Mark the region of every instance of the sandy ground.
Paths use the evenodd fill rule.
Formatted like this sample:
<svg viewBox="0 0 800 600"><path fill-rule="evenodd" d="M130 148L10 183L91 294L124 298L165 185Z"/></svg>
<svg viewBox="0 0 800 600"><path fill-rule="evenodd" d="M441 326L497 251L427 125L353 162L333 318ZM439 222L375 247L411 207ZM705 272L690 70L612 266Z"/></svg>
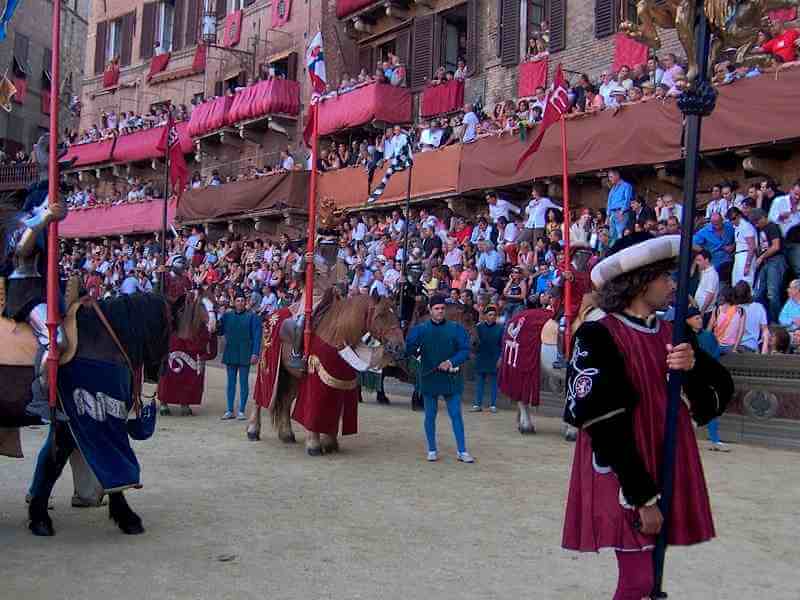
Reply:
<svg viewBox="0 0 800 600"><path fill-rule="evenodd" d="M246 442L242 422L222 422L224 373L211 368L206 402L193 417L161 418L156 437L137 446L145 487L127 496L145 522L145 536L124 537L107 518L106 509L75 509L68 506L73 484L67 471L55 490L55 539L34 538L27 530L24 495L45 429L25 431L26 460L0 459L0 523L2 598L23 599L318 599L608 599L615 582L613 557L608 554L578 556L560 549L561 524L572 446L560 440L557 420L539 419L539 435L524 438L515 432L512 412L465 414L469 448L479 460L474 466L457 463L447 413L440 412L440 450L444 458L437 464L425 463L421 416L409 410L406 398L396 397L392 406L361 405L361 434L344 439L341 454L314 459L305 456L301 445L285 446L268 434L258 443ZM719 538L699 547L669 551L666 588L672 599L798 600L800 596L800 559L796 550L800 527L798 453L738 445L730 455L703 452Z"/></svg>

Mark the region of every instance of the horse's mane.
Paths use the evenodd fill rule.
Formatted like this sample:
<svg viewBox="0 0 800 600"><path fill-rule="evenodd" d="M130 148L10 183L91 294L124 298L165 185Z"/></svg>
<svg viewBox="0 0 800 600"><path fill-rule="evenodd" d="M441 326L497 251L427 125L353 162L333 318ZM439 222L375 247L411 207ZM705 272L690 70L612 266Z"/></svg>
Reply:
<svg viewBox="0 0 800 600"><path fill-rule="evenodd" d="M364 332L368 310L374 301L370 296L364 295L342 298L337 297L333 291L328 290L319 305L328 304L322 312L318 310L314 320L314 333L327 343L337 348L347 345L354 347L358 345Z"/></svg>
<svg viewBox="0 0 800 600"><path fill-rule="evenodd" d="M161 359L167 353L170 330L166 300L161 295L150 293L139 293L131 295L123 295L119 297L97 302L126 352L134 368L138 368L147 362ZM79 329L84 340L92 340L107 335L107 330L91 306L83 306L79 311Z"/></svg>

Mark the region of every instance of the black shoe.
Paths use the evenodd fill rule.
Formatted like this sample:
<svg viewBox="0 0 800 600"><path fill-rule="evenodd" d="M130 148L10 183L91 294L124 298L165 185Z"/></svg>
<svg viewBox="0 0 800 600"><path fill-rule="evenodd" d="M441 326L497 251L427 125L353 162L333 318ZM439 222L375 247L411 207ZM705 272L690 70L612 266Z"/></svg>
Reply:
<svg viewBox="0 0 800 600"><path fill-rule="evenodd" d="M171 415L171 412L168 406L169 405L164 404L160 406L159 413L162 416L167 416Z"/></svg>
<svg viewBox="0 0 800 600"><path fill-rule="evenodd" d="M33 498L30 503L29 508L29 528L33 535L47 537L52 537L55 533L52 521L47 512L47 500L42 501L39 499Z"/></svg>
<svg viewBox="0 0 800 600"><path fill-rule="evenodd" d="M376 400L378 404L390 405L390 401L387 395L383 391L379 391L376 395Z"/></svg>
<svg viewBox="0 0 800 600"><path fill-rule="evenodd" d="M123 533L130 535L142 534L145 530L140 517L131 509L121 492L110 494L109 503L109 518L115 522Z"/></svg>
<svg viewBox="0 0 800 600"><path fill-rule="evenodd" d="M192 410L191 409L188 405L182 405L181 408L181 415L184 416L192 416L193 414Z"/></svg>

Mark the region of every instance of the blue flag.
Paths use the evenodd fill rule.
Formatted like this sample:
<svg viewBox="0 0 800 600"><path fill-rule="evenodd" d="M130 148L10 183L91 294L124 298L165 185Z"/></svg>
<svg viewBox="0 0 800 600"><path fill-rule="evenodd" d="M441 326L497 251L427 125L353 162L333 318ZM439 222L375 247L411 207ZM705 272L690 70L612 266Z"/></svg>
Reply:
<svg viewBox="0 0 800 600"><path fill-rule="evenodd" d="M5 7L0 18L0 41L7 39L7 25L10 21L20 3L20 0L6 0Z"/></svg>

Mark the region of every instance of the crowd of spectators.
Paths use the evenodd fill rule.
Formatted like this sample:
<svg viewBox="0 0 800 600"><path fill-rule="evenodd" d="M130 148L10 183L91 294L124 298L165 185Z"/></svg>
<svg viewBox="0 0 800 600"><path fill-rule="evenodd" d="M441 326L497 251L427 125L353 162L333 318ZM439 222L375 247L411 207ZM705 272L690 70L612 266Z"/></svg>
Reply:
<svg viewBox="0 0 800 600"><path fill-rule="evenodd" d="M154 108L145 114L139 114L132 111L128 112L122 111L118 113L114 110L102 111L99 123L94 124L86 130L81 132L71 131L67 133L65 142L70 145L76 145L100 141L167 124L168 112L167 108ZM180 104L174 112L175 121L188 121L190 112L186 105Z"/></svg>
<svg viewBox="0 0 800 600"><path fill-rule="evenodd" d="M146 202L163 197L163 186L159 185L152 179L144 179L137 177L131 177L127 179L119 178L109 184L102 184L102 194L97 185L82 186L79 181L72 184L72 191L67 194L65 198L68 210L78 210Z"/></svg>

